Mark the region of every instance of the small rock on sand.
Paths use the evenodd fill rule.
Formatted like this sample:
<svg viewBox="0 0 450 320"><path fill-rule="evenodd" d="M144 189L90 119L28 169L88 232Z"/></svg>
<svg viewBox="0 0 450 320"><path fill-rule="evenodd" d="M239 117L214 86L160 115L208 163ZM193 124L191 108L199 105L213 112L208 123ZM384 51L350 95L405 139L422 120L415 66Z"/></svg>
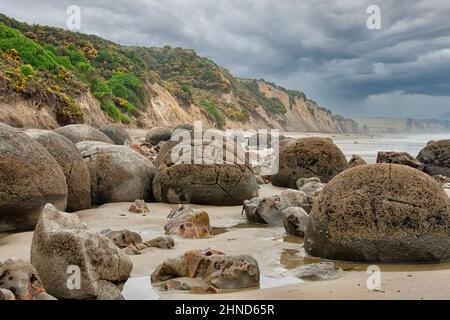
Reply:
<svg viewBox="0 0 450 320"><path fill-rule="evenodd" d="M185 210L180 213L170 213L173 217L164 227L167 235L178 235L184 238L193 239L199 239L210 238L212 233L212 229L210 225L210 221L209 216L207 212L202 210L196 212L194 211L189 211Z"/></svg>
<svg viewBox="0 0 450 320"><path fill-rule="evenodd" d="M308 219L308 215L303 208L299 207L291 207L283 210L283 223L287 233L295 236L304 237Z"/></svg>
<svg viewBox="0 0 450 320"><path fill-rule="evenodd" d="M424 165L408 153L404 152L378 152L377 161L377 163L388 163L399 164L409 166L420 171L423 171L424 167Z"/></svg>
<svg viewBox="0 0 450 320"><path fill-rule="evenodd" d="M56 299L46 293L46 292L35 267L29 263L19 259L9 259L4 263L0 269L0 287L2 291L0 294L0 300L2 300L2 295L4 300L52 300Z"/></svg>
<svg viewBox="0 0 450 320"><path fill-rule="evenodd" d="M361 156L354 154L350 160L348 164L348 168L351 168L363 165L366 165L367 163Z"/></svg>
<svg viewBox="0 0 450 320"><path fill-rule="evenodd" d="M257 261L250 256L229 256L218 250L207 249L205 250L195 250L187 252L182 257L168 259L155 270L151 277L153 283L162 283L165 281L180 277L199 278L204 282L206 288L210 286L219 289L242 289L257 286L259 282L260 273Z"/></svg>
<svg viewBox="0 0 450 320"><path fill-rule="evenodd" d="M294 276L302 280L311 281L318 281L333 280L337 279L343 275L343 269L336 267L333 263L329 262L322 262L318 263L310 264L297 268L292 271Z"/></svg>
<svg viewBox="0 0 450 320"><path fill-rule="evenodd" d="M149 213L150 211L145 201L146 200L135 200L135 202L130 206L129 211L129 212L143 214Z"/></svg>

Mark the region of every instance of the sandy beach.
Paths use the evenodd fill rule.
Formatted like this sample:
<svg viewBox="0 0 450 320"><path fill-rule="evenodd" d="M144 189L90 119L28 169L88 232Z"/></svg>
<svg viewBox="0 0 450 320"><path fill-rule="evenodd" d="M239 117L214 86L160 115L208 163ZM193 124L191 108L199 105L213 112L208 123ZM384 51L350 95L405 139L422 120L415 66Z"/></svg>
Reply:
<svg viewBox="0 0 450 320"><path fill-rule="evenodd" d="M131 277L128 281L123 292L125 299L446 299L450 298L450 288L447 283L450 276L450 263L418 265L379 265L382 272L382 291L371 291L366 287L368 265L343 262L334 262L344 270L344 275L337 280L316 282L304 282L290 276L290 270L301 265L324 261L320 259L308 257L303 249L302 238L287 236L283 227L250 226L246 224L245 217L241 215L242 207L226 207L200 206L210 214L211 224L216 230L216 235L209 239L199 240L187 240L175 236L176 244L174 250L164 250L153 248L145 250L141 256L131 256L134 265ZM261 283L260 288L220 294L193 294L176 291L165 292L152 288L149 277L156 267L168 258L178 256L189 250L211 248L219 249L231 255L252 254L258 262L261 270ZM167 216L173 205L154 203L149 204L150 214L145 216L128 212L130 203L113 203L77 213L86 223L90 229L97 231L107 228L118 230L127 229L140 233L145 241L163 234L163 227L167 220ZM0 262L12 257L29 260L33 232L27 232L0 237ZM281 193L283 189L264 184L259 192L262 197Z"/></svg>

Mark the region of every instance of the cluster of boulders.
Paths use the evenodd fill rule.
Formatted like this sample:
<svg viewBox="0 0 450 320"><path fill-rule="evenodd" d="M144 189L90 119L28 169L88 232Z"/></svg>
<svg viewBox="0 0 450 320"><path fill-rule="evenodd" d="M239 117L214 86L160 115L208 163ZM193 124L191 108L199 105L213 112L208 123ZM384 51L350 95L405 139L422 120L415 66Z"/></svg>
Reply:
<svg viewBox="0 0 450 320"><path fill-rule="evenodd" d="M307 138L291 141L280 148L279 163L280 171L271 177L273 185L297 189L305 195L307 200L285 208L282 204L283 195L261 199L256 198L246 202L244 208L248 221L254 223L265 223L279 225L282 220L288 233L305 237L305 249L311 255L329 259L357 261L382 262L427 262L444 261L449 259L450 239L449 231L450 217L450 201L442 186L450 175L450 140L431 142L422 150L417 158L403 152L379 152L376 165L368 165L359 155L354 155L348 163L340 150L329 139L315 138Z"/></svg>
<svg viewBox="0 0 450 320"><path fill-rule="evenodd" d="M59 128L54 131L42 130L23 130L0 124L0 192L2 196L0 200L0 232L8 232L33 230L41 211L46 203L51 203L61 210L73 212L108 202L133 201L137 199L153 200L152 183L156 171L149 159L123 144L132 140L125 129L112 125L103 127L99 130L85 125L71 125Z"/></svg>
<svg viewBox="0 0 450 320"><path fill-rule="evenodd" d="M421 150L419 154L416 158L405 152L378 152L377 163L388 163L405 165L426 173L431 176L439 176L450 177L450 140L443 140L439 141L430 141L425 148Z"/></svg>
<svg viewBox="0 0 450 320"><path fill-rule="evenodd" d="M90 231L77 215L66 213L88 209L92 206L112 202L133 202L129 211L144 215L150 212L145 201L155 200L178 204L193 203L220 205L242 205L244 201L258 195L258 187L253 170L245 157L241 164L238 158L240 154L236 149L231 156L225 152L222 164L173 163L171 154L181 141L168 141L174 136L186 132L192 137L193 126L182 125L172 130L165 128L154 128L150 130L142 143L133 142L126 130L112 124L97 129L84 125L70 125L54 130L22 130L0 124L0 193L0 232L35 230L31 252L31 264L23 261L3 264L6 274L16 265L33 283L22 283L18 290L7 282L1 282L0 299L122 299L121 290L131 271L132 265L129 255L136 255L151 247L170 249L174 247L174 240L170 235L196 239L211 237L212 233L208 214L203 210L195 211L183 205L173 210L165 227L166 235L144 242L140 234L129 230L103 230L99 233ZM214 266L203 275L207 282L217 287L257 285L259 279L259 270L253 258L245 257L230 257L217 253L221 258L209 257L209 252L202 265L214 260ZM231 264L237 265L227 276L220 275L219 263L225 268ZM72 283L68 283L68 271L80 274ZM248 266L250 280L238 279ZM202 154L207 151L208 145L202 143L199 150ZM231 283L220 283L230 279ZM191 146L198 145L192 141Z"/></svg>
<svg viewBox="0 0 450 320"><path fill-rule="evenodd" d="M245 255L241 256L230 256L218 250L209 249L203 250L194 250L186 252L183 256L169 259L158 266L151 276L151 281L156 285L164 286L165 283L175 278L194 278L199 280L200 286L204 286L205 292L218 292L215 290L228 289L243 289L258 286L260 279L260 270L257 262L253 257ZM189 283L178 287L187 290L191 289Z"/></svg>
<svg viewBox="0 0 450 320"><path fill-rule="evenodd" d="M284 226L288 234L302 237L304 236L309 214L317 198L326 184L321 183L319 178L316 177L312 178L299 178L296 183L299 190L288 189L279 195L261 198L255 198L245 201L243 210L249 223L266 224L277 226Z"/></svg>
<svg viewBox="0 0 450 320"><path fill-rule="evenodd" d="M162 249L171 249L175 246L175 242L172 237L164 236L158 237L154 239L144 242L140 234L129 230L118 230L104 229L99 233L109 239L119 248L123 250L126 254L131 255L138 255L142 254L142 251L149 248L154 247Z"/></svg>
<svg viewBox="0 0 450 320"><path fill-rule="evenodd" d="M279 195L272 196L261 198L254 198L244 202L244 211L248 222L282 226L283 224L283 211L292 207L299 207L308 212L311 210L314 199L301 191L289 189L289 190L284 191Z"/></svg>
<svg viewBox="0 0 450 320"><path fill-rule="evenodd" d="M105 126L98 129L83 125L71 125L54 130L20 130L0 123L0 232L35 230L31 250L31 263L19 260L9 260L0 265L0 300L25 299L31 300L56 299L123 299L121 291L132 270L130 255L137 255L152 247L171 249L175 244L173 236L189 239L203 239L212 237L213 231L208 213L203 210L193 210L188 204L227 206L242 206L248 223L283 226L290 235L304 237L304 248L310 255L327 259L376 262L437 262L450 260L450 199L441 186L450 180L450 140L430 142L416 158L404 152L379 152L376 165L368 165L359 155L354 155L349 162L330 138L282 139L278 156L279 172L269 177L258 177L264 170L252 168L246 153L237 146L230 148L226 143L214 149L209 142L191 140L186 143L176 138L185 133L192 138L193 126L185 124L173 129L158 127L151 129L140 143L133 142L126 130L114 125ZM152 282L165 288L192 289L192 284L175 279L182 277L196 279L207 293L258 286L260 274L257 261L252 256L230 256L216 249L187 251L183 256L166 260L151 275ZM134 202L128 211L143 215L150 213L148 200L180 205L171 211L164 227L165 235L145 242L139 232L105 229L98 233L89 230L74 212L110 202ZM330 263L319 263L295 269L295 277L311 280L326 280L338 278L343 271ZM290 188L275 196L259 197L259 185L269 180L276 186ZM68 270L74 273L73 282L68 282Z"/></svg>

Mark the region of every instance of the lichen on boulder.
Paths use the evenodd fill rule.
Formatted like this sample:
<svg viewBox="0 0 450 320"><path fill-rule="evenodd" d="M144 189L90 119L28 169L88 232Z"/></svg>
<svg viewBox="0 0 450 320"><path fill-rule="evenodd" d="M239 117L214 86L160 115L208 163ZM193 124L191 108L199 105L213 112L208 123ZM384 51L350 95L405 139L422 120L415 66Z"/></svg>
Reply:
<svg viewBox="0 0 450 320"><path fill-rule="evenodd" d="M281 147L279 153L279 172L272 176L272 184L276 186L296 189L296 183L299 178L307 178L318 177L321 181L326 183L338 174L346 169L348 164L344 155L338 147L330 139L313 137L311 138L302 138L291 142Z"/></svg>
<svg viewBox="0 0 450 320"><path fill-rule="evenodd" d="M410 167L396 164L377 164L357 167L343 172L327 184L316 201L308 220L305 239L305 249L311 255L328 259L355 261L380 262L438 262L450 259L450 199L441 186L431 177Z"/></svg>
<svg viewBox="0 0 450 320"><path fill-rule="evenodd" d="M32 231L45 204L51 202L61 210L65 210L67 205L68 190L65 176L61 168L51 154L39 143L30 137L14 128L0 123L0 232Z"/></svg>

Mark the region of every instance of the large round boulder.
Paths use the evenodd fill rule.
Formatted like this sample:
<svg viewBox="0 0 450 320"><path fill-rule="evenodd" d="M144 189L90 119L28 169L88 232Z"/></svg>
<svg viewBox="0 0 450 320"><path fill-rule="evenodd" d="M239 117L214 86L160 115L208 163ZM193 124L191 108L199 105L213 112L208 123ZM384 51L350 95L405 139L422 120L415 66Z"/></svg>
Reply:
<svg viewBox="0 0 450 320"><path fill-rule="evenodd" d="M67 212L73 212L91 208L91 192L90 175L86 164L76 146L70 140L63 136L52 131L42 130L27 130L25 133L44 146L51 155L55 158L62 170L65 176L68 189Z"/></svg>
<svg viewBox="0 0 450 320"><path fill-rule="evenodd" d="M448 139L429 143L419 154L417 158L420 162L425 165L424 173L425 172L433 176L437 175L441 175L445 176L450 177L450 139Z"/></svg>
<svg viewBox="0 0 450 320"><path fill-rule="evenodd" d="M150 129L145 138L145 142L149 143L154 146L158 145L161 142L170 140L172 135L172 131L168 128L162 127L155 127L151 129Z"/></svg>
<svg viewBox="0 0 450 320"><path fill-rule="evenodd" d="M115 144L120 145L124 145L127 141L131 141L131 138L126 129L122 127L120 127L116 125L105 125L100 128L101 133L102 132L110 138Z"/></svg>
<svg viewBox="0 0 450 320"><path fill-rule="evenodd" d="M89 141L85 141L76 144L89 169L91 180L91 199L93 204L97 205L112 202L133 202L137 199L143 199L147 201L152 201L152 181L155 175L155 169L151 161L137 152L127 146L111 145L106 143Z"/></svg>
<svg viewBox="0 0 450 320"><path fill-rule="evenodd" d="M308 220L305 239L305 249L311 255L328 259L355 261L380 262L438 262L450 259L450 199L439 184L426 174L407 166L395 164L377 164L356 167L343 172L328 183L315 203Z"/></svg>
<svg viewBox="0 0 450 320"><path fill-rule="evenodd" d="M96 141L103 142L111 144L115 143L105 134L99 130L89 126L85 125L77 124L69 125L57 129L54 131L64 136L70 140L74 143L85 141Z"/></svg>
<svg viewBox="0 0 450 320"><path fill-rule="evenodd" d="M62 210L66 209L68 192L66 180L61 168L56 161L43 146L25 134L4 124L0 124L0 232L21 231L33 230L43 207L47 203L52 203Z"/></svg>
<svg viewBox="0 0 450 320"><path fill-rule="evenodd" d="M153 183L153 190L156 201L175 204L183 204L187 203L226 206L241 205L247 200L258 196L258 187L255 176L243 152L238 153L233 149L221 145L223 158L212 159L207 157L209 143L192 141L187 148L182 148L179 144L170 142L165 145L158 158L158 170ZM203 155L199 164L194 164L193 153ZM173 156L175 147L175 153L179 159L188 159L183 163L174 160Z"/></svg>
<svg viewBox="0 0 450 320"><path fill-rule="evenodd" d="M326 183L338 174L347 168L347 161L344 155L338 147L330 139L313 137L311 138L302 138L291 142L281 147L279 151L279 169L278 173L272 176L272 184L276 186L296 189L296 181L301 178L319 177L321 181Z"/></svg>

